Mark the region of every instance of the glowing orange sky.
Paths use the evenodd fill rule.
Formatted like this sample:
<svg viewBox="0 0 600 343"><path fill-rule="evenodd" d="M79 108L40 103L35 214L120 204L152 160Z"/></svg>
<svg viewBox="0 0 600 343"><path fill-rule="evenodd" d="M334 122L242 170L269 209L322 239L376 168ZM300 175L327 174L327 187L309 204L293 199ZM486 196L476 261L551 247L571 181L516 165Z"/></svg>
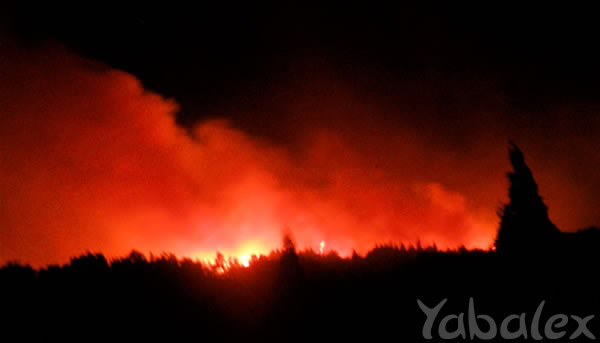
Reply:
<svg viewBox="0 0 600 343"><path fill-rule="evenodd" d="M574 171L600 165L597 151L590 154L586 136L563 137L560 141L535 128L517 128L492 120L475 123L468 146L447 144L436 134L449 128L393 128L369 114L375 111L387 111L386 104L374 105L348 101L355 96L341 85L320 109L312 110L301 96L290 102L288 115L296 128L293 147L258 139L234 127L226 119L200 122L189 134L175 124L176 103L147 90L131 75L76 56L55 45L26 51L7 44L0 62L0 193L0 263L16 259L36 265L62 262L87 250L100 251L110 256L123 255L134 249L144 252L172 252L178 255L205 257L218 251L239 256L266 252L280 246L282 232L292 232L300 248L319 249L320 242L326 242L327 247L348 255L354 248L361 253L381 242L434 243L441 247L490 247L495 235L497 205L506 198L508 162L506 150L508 135L521 144L557 224L568 230L599 223L592 195L599 182L587 183ZM588 124L600 127L598 119ZM350 118L354 125L343 125Z"/></svg>

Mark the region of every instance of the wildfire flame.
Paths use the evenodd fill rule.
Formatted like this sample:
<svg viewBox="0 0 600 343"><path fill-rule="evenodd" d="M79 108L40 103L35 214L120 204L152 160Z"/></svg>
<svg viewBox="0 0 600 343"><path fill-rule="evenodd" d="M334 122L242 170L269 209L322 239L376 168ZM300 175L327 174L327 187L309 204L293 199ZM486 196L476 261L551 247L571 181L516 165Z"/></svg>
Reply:
<svg viewBox="0 0 600 343"><path fill-rule="evenodd" d="M250 263L250 257L247 255L244 255L240 256L240 264L245 267L249 267Z"/></svg>
<svg viewBox="0 0 600 343"><path fill-rule="evenodd" d="M296 134L287 142L260 138L225 120L206 120L184 129L176 124L177 104L149 91L132 75L118 71L100 72L88 69L84 60L60 49L52 51L21 51L12 46L0 55L0 92L9 103L0 110L0 165L0 186L3 194L0 263L18 258L36 266L67 261L88 248L112 256L122 256L133 249L152 252L166 251L204 261L213 261L217 250L241 266L250 266L254 256L267 255L281 246L282 233L290 231L299 250L311 249L321 254L331 250L348 257L355 251L361 255L381 242L432 245L442 248L486 248L493 242L498 222L493 204L505 193L505 178L497 171L506 158L502 151L481 162L468 153L455 161L451 152L413 137L413 130L390 129L387 124L364 114L379 110L353 103L348 109L346 98L355 94L350 90L311 82L315 89L339 89L339 97L320 98L320 91L292 102L284 97L280 105L295 104L291 108L283 107L282 117L289 118L289 124L280 128ZM337 125L339 118L353 117L352 126ZM480 165L496 166L486 175ZM480 146L477 156L488 150ZM556 188L550 194L563 194Z"/></svg>

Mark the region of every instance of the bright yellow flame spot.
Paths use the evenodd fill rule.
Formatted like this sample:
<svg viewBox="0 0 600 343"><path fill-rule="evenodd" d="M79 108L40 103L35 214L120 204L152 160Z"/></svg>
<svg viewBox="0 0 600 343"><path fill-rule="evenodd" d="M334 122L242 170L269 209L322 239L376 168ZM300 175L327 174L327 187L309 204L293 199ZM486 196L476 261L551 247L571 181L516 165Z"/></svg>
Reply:
<svg viewBox="0 0 600 343"><path fill-rule="evenodd" d="M240 246L230 249L217 249L223 255L222 268L217 272L221 273L225 272L235 264L245 267L249 267L254 257L259 258L257 257L269 255L270 250L266 247L269 246L258 241L248 241ZM215 252L199 251L198 252L192 253L191 256L209 265L215 265L217 261Z"/></svg>
<svg viewBox="0 0 600 343"><path fill-rule="evenodd" d="M250 263L250 257L247 255L243 255L241 256L240 257L240 261L241 265L245 267L249 267Z"/></svg>
<svg viewBox="0 0 600 343"><path fill-rule="evenodd" d="M320 250L319 248L320 254L323 254L325 246L325 242L323 241L321 241L320 244Z"/></svg>

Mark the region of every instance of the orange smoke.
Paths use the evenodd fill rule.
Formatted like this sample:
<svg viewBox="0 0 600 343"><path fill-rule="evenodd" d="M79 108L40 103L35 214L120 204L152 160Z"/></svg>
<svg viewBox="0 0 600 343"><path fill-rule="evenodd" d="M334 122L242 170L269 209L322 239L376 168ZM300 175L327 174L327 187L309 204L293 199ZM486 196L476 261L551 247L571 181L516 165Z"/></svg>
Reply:
<svg viewBox="0 0 600 343"><path fill-rule="evenodd" d="M494 140L466 152L448 151L407 129L389 130L385 124L356 113L375 110L359 104L346 109L339 98L332 95L326 113L301 113L302 103L287 115L299 122L292 146L276 144L240 131L224 119L201 122L189 132L175 125L176 103L144 89L134 76L73 55L54 45L31 51L24 51L8 45L0 59L0 118L0 262L16 259L36 265L62 262L87 250L100 251L109 256L124 255L133 248L144 252L168 252L205 259L219 252L240 257L245 265L252 254L266 253L280 246L283 231L293 233L299 248L330 249L347 256L353 249L361 253L381 242L436 244L440 247L489 247L496 233L496 204L505 198L505 141L499 133ZM347 127L341 125L344 111L350 111L358 125Z"/></svg>

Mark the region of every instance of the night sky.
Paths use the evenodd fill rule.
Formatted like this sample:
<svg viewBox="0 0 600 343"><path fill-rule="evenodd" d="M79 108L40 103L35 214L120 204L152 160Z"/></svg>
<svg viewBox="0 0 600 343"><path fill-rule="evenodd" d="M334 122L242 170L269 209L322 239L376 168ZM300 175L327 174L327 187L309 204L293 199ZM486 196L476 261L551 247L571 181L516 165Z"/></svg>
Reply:
<svg viewBox="0 0 600 343"><path fill-rule="evenodd" d="M600 110L596 12L586 8L441 6L429 8L337 5L283 4L253 4L219 3L194 7L146 5L137 7L12 7L3 9L0 37L0 262L17 259L35 264L64 262L71 256L90 250L118 256L134 249L198 257L213 256L216 249L232 255L264 253L280 245L282 232L291 231L300 248L318 249L320 241L343 254L363 252L378 243L397 242L490 248L498 225L496 210L507 198L508 139L520 145L538 183L552 219L564 232L599 224Z"/></svg>

